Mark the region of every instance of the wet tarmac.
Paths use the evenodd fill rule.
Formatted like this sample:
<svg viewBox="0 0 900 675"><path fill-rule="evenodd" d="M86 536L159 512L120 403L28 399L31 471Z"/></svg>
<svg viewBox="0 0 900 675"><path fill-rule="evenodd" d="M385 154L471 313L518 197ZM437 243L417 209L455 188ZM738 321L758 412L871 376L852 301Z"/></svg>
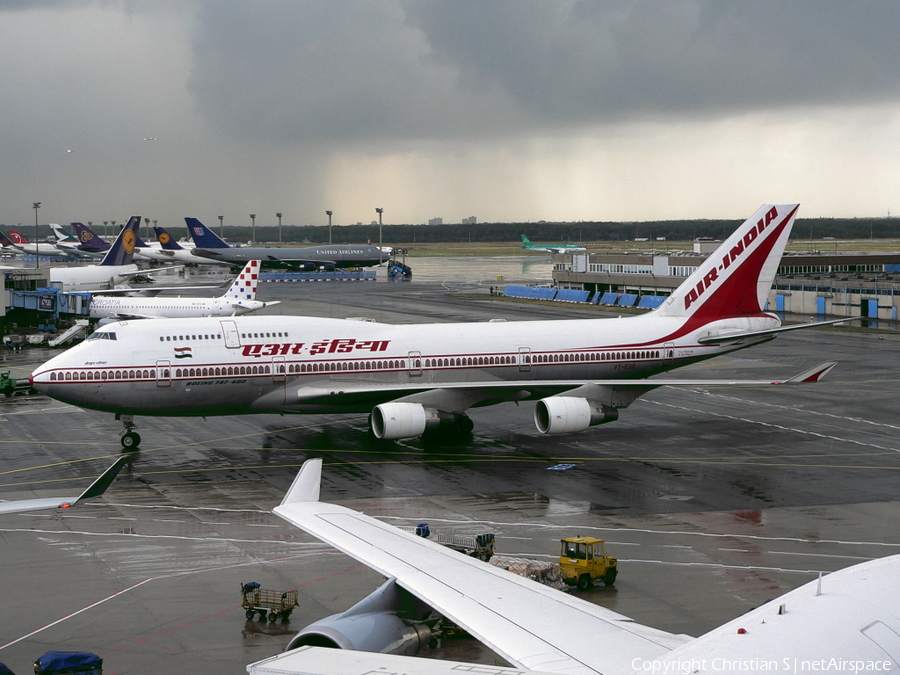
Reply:
<svg viewBox="0 0 900 675"><path fill-rule="evenodd" d="M104 497L70 511L4 515L0 521L0 558L5 582L0 623L0 660L17 672L29 672L31 661L48 649L89 650L104 656L106 673L244 674L246 665L276 653L305 624L348 607L376 588L378 575L302 534L270 513L306 457L324 457L323 497L404 525L427 521L433 529L471 534L496 532L498 552L552 558L563 535L586 534L604 537L621 566L615 588L598 588L582 596L664 631L698 635L818 575L865 560L900 552L900 428L896 414L897 336L813 331L787 333L771 343L679 371L679 375L783 379L827 359L840 363L820 385L755 389L657 389L621 412L620 421L568 436L544 437L534 429L531 404L508 404L470 411L476 428L470 437L378 443L367 434L365 416L249 416L200 419L138 418L142 448ZM284 300L272 313L367 317L397 322L596 317L596 311L572 306L536 306L492 300L484 290L497 279L477 264L448 271L437 260L413 282L266 285L259 298ZM119 424L108 414L88 412L36 396L0 399L0 499L76 494L119 455ZM272 589L299 588L300 604L287 624L245 620L239 585L250 580ZM4 366L20 378L53 353L41 348L3 356ZM493 662L493 656L468 640L427 655ZM538 274L512 261L505 278ZM459 291L483 293L482 300L454 295Z"/></svg>

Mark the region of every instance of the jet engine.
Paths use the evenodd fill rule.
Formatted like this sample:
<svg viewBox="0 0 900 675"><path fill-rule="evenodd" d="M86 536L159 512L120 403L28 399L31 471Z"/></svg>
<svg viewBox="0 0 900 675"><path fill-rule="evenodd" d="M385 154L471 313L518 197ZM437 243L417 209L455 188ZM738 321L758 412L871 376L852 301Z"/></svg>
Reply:
<svg viewBox="0 0 900 675"><path fill-rule="evenodd" d="M376 438L390 440L418 437L424 432L426 428L438 425L441 421L437 410L417 403L401 402L392 402L378 405L373 410L371 416L371 428Z"/></svg>
<svg viewBox="0 0 900 675"><path fill-rule="evenodd" d="M304 646L313 646L413 656L432 639L432 629L424 619L437 619L430 608L396 585L395 579L389 579L373 593L346 611L315 622L302 630L291 640L285 651Z"/></svg>
<svg viewBox="0 0 900 675"><path fill-rule="evenodd" d="M581 397L554 396L537 401L534 413L534 419L537 430L544 434L560 434L581 431L592 426L614 421L618 418L618 409Z"/></svg>

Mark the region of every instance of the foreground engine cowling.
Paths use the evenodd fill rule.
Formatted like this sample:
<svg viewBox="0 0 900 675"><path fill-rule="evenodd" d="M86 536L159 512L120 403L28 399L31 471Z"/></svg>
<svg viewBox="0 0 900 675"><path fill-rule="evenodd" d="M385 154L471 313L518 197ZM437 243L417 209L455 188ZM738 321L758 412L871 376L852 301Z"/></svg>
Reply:
<svg viewBox="0 0 900 675"><path fill-rule="evenodd" d="M393 402L377 405L373 410L371 416L371 429L376 438L390 440L396 439L413 438L422 435L426 428L438 425L441 421L437 409L429 408L417 403L399 402Z"/></svg>
<svg viewBox="0 0 900 675"><path fill-rule="evenodd" d="M618 420L618 409L585 398L577 397L553 396L538 401L534 411L534 419L537 430L544 434L560 434L581 431L588 427Z"/></svg>
<svg viewBox="0 0 900 675"><path fill-rule="evenodd" d="M395 580L390 579L373 593L343 613L330 616L314 623L301 630L286 647L285 651L304 646L311 646L413 656L423 647L427 646L432 637L432 630L426 623L402 619L398 614L410 616L411 608L413 616L431 612L429 608L423 606L395 584Z"/></svg>

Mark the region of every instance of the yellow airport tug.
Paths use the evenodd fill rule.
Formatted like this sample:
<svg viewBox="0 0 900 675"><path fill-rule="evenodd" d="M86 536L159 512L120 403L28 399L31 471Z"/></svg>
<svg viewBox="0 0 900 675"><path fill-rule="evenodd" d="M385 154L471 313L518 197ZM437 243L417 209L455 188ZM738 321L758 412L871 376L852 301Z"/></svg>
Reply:
<svg viewBox="0 0 900 675"><path fill-rule="evenodd" d="M617 575L617 559L606 555L604 539L577 536L561 539L560 564L563 579L567 584L577 586L577 590L584 591L590 589L595 582L601 581L607 586L613 585Z"/></svg>

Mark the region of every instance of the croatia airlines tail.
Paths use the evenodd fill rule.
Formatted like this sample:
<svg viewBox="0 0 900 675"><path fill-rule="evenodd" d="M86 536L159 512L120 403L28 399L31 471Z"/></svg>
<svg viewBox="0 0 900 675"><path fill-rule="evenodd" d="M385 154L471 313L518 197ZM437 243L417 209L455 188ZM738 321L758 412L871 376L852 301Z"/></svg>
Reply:
<svg viewBox="0 0 900 675"><path fill-rule="evenodd" d="M898 674L900 654L900 555L860 563L808 583L697 638L658 630L598 605L542 585L340 505L319 501L322 459L306 461L282 503L274 509L275 514L385 576L388 580L375 592L345 612L306 626L290 641L287 650L308 645L411 656L431 640L431 626L443 615L491 648L516 669L566 675L720 675L737 671L770 671L796 673L815 670ZM390 661L381 669L391 672L415 672L414 662ZM329 672L326 665L335 649L323 650L316 665L324 670L293 670L289 672Z"/></svg>
<svg viewBox="0 0 900 675"><path fill-rule="evenodd" d="M122 415L208 416L259 413L369 413L373 435L383 439L413 438L437 426L467 433L474 427L466 412L469 408L513 401L535 400L534 421L539 433L572 433L615 420L638 397L660 386L793 385L819 381L835 363L827 362L785 379L724 381L658 377L676 368L765 342L788 328L766 308L766 299L797 212L797 204L762 206L656 310L643 315L612 319L401 325L313 317L263 316L134 322L107 326L93 333L90 339L38 367L31 377L34 388L63 402Z"/></svg>

